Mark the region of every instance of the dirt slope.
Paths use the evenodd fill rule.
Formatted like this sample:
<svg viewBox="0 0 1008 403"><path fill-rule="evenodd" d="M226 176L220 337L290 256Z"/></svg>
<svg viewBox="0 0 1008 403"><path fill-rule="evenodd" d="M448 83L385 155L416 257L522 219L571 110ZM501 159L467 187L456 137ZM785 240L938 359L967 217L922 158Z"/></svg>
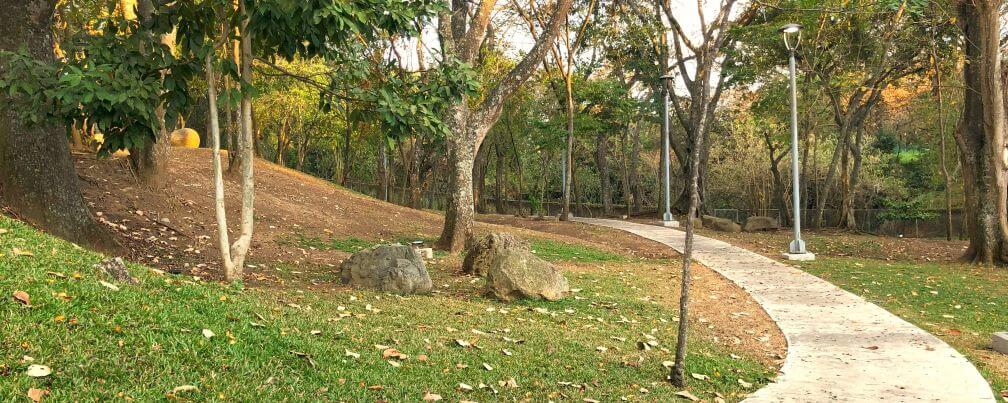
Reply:
<svg viewBox="0 0 1008 403"><path fill-rule="evenodd" d="M165 189L154 191L137 184L130 175L127 164L122 160L99 160L87 155L75 156L85 196L100 219L111 224L128 250L124 253L134 260L164 268L171 271L214 277L219 268L216 247L216 228L213 204L211 153L208 149L176 149L172 153L168 169L170 178ZM256 228L250 260L253 264L273 262L324 264L337 264L347 255L343 252L305 249L290 241L299 238L344 239L350 237L373 240L435 239L439 234L444 216L431 212L415 210L380 201L334 185L323 180L258 159L255 164L256 186ZM550 238L572 243L587 244L611 251L659 256L670 253L663 248L641 248L643 242L635 241L625 245L613 242L615 231L594 230L583 233L542 233L533 229L506 228L527 237ZM226 178L228 218L233 237L238 226L240 186L236 178ZM477 232L505 229L492 224L478 223Z"/></svg>

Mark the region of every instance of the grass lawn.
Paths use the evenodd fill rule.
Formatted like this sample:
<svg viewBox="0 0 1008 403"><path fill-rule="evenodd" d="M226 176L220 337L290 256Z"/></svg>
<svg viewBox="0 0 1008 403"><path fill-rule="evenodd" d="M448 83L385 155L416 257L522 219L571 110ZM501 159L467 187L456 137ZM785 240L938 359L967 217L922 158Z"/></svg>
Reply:
<svg viewBox="0 0 1008 403"><path fill-rule="evenodd" d="M954 346L972 360L991 384L996 394L1008 399L1008 356L992 351L990 347L991 333L1008 330L1008 271L953 263L925 263L895 262L858 258L836 257L820 257L817 261L801 263L801 268L884 307L899 316L925 329Z"/></svg>
<svg viewBox="0 0 1008 403"><path fill-rule="evenodd" d="M173 397L197 400L282 400L419 401L428 393L440 395L447 401L545 400L550 399L672 401L679 390L664 381L677 320L674 311L642 297L634 279L588 273L570 274L569 279L578 292L564 301L504 304L479 296L480 280L456 276L443 267L430 267L438 291L434 295L403 297L357 290L309 291L290 289L253 289L158 273L136 265L129 266L140 285L119 284L91 267L103 257L44 235L0 215L0 401L23 399L30 388L44 389L58 400L102 400L128 398L144 401ZM708 380L690 379L689 392L709 401L719 394L735 402L765 383L771 374L756 360L737 356L711 342L693 336L686 372L709 376ZM563 244L540 246L534 246L556 260L568 255L600 260L614 258ZM53 372L41 378L26 375L29 365L47 365ZM19 291L26 292L31 302L26 305L12 296ZM354 249L363 243L350 241L332 247ZM657 347L641 351L637 344L650 342ZM739 380L756 384L744 390Z"/></svg>

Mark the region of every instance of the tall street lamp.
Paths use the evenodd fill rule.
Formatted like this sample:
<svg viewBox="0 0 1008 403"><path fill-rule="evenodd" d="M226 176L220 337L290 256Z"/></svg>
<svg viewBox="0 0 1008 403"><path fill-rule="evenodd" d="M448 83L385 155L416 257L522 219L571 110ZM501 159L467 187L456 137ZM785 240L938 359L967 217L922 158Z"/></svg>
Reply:
<svg viewBox="0 0 1008 403"><path fill-rule="evenodd" d="M672 217L671 210L670 161L670 122L669 118L670 96L671 75L664 75L660 77L662 81L664 98L662 114L662 158L663 180L664 209L662 225L666 227L678 227L679 223Z"/></svg>
<svg viewBox="0 0 1008 403"><path fill-rule="evenodd" d="M796 72L795 51L801 40L801 25L793 23L782 26L780 30L786 47L789 52L790 87L791 93L791 146L792 192L793 227L794 237L789 246L789 253L785 254L789 260L815 260L815 255L807 251L805 243L801 238L800 175L799 171L798 156L797 98L796 91Z"/></svg>

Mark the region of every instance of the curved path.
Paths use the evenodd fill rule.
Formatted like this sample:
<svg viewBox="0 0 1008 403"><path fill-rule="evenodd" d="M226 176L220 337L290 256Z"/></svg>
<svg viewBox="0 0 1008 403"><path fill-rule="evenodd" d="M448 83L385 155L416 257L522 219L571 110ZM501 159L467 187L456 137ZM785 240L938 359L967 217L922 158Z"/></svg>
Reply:
<svg viewBox="0 0 1008 403"><path fill-rule="evenodd" d="M988 384L969 361L945 342L864 299L793 267L718 240L695 236L694 259L740 285L761 305L782 331L788 343L788 353L777 381L750 395L746 402L896 401L901 402L996 402ZM615 220L576 218L580 222L619 229L665 244L681 252L685 235L682 231L655 226Z"/></svg>

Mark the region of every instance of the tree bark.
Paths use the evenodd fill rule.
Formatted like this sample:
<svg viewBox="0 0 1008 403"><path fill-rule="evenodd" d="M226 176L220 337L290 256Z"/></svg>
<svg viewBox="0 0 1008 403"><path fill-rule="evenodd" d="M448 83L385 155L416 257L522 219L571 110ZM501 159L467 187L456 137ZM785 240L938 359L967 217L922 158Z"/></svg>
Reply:
<svg viewBox="0 0 1008 403"><path fill-rule="evenodd" d="M379 140L378 151L379 177L380 181L378 192L378 199L388 202L389 200L389 187L390 177L389 170L388 147L386 139L382 136Z"/></svg>
<svg viewBox="0 0 1008 403"><path fill-rule="evenodd" d="M501 140L499 135L497 140L494 144L494 148L496 156L495 167L495 212L498 214L505 214L504 186L504 175L505 161L504 154L501 149Z"/></svg>
<svg viewBox="0 0 1008 403"><path fill-rule="evenodd" d="M475 154L491 126L500 116L504 102L532 75L560 30L571 7L572 0L558 0L550 21L527 54L490 90L479 104L471 107L469 97L464 97L447 108L444 121L450 130L447 140L448 151L453 171L450 192L451 196L446 213L445 225L435 247L442 250L457 251L472 237L473 218L472 171ZM495 1L489 0L480 3L477 12L470 16L468 7L457 4L450 10L439 15L438 32L444 57L455 57L464 62L473 63L484 38Z"/></svg>
<svg viewBox="0 0 1008 403"><path fill-rule="evenodd" d="M567 134L565 152L565 166L563 203L563 207L560 219L562 221L569 220L571 210L570 206L572 193L574 168L573 167L574 145L574 107L571 78L569 73L565 73L566 107L566 126Z"/></svg>
<svg viewBox="0 0 1008 403"><path fill-rule="evenodd" d="M610 177L610 171L608 163L608 151L609 153L608 135L604 131L597 134L596 143L596 162L599 172L600 187L602 200L603 210L605 216L612 216L613 212L612 193Z"/></svg>
<svg viewBox="0 0 1008 403"><path fill-rule="evenodd" d="M1008 221L1006 217L1008 190L1005 172L1005 100L1000 51L1000 8L1002 1L960 1L958 5L961 28L965 38L964 43L966 62L963 66L964 86L964 105L961 128L955 135L963 165L963 169L966 210L970 211L968 227L970 242L964 258L977 263L987 265L1002 264L1006 262L1005 242L1008 237Z"/></svg>
<svg viewBox="0 0 1008 403"><path fill-rule="evenodd" d="M64 130L58 123L46 121L31 125L21 121L15 111L4 112L5 124L0 125L0 194L12 210L19 218L52 234L76 243L112 252L115 245L107 231L96 223L82 195ZM51 0L0 1L0 50L17 51L24 49L34 58L50 62L54 60L51 27L56 2Z"/></svg>
<svg viewBox="0 0 1008 403"><path fill-rule="evenodd" d="M161 188L165 185L167 178L166 174L168 158L170 154L170 133L165 120L165 110L163 105L159 105L154 112L160 127L154 139L150 139L140 146L130 149L129 160L132 168L137 178L142 184L156 189ZM137 10L137 16L142 20L149 20L154 12L154 6L152 0L140 0L136 2ZM161 38L163 42L170 35L165 35Z"/></svg>

